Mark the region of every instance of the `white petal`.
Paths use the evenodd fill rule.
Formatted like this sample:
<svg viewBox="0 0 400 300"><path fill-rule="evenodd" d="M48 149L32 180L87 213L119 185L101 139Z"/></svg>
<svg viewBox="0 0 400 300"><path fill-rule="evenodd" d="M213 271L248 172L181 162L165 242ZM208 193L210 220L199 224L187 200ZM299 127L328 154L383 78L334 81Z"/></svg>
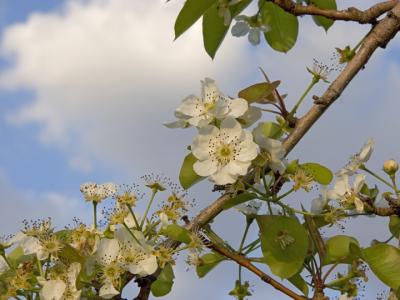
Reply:
<svg viewBox="0 0 400 300"><path fill-rule="evenodd" d="M317 214L321 213L323 210L325 206L327 201L322 197L320 195L320 197L313 199L311 203L311 212Z"/></svg>
<svg viewBox="0 0 400 300"><path fill-rule="evenodd" d="M211 179L218 185L222 185L232 183L236 182L237 176L233 175L228 172L223 168L221 168L221 169L212 175L211 174Z"/></svg>
<svg viewBox="0 0 400 300"><path fill-rule="evenodd" d="M262 117L262 112L260 108L258 107L250 106L246 112L239 118L241 121L242 127L246 128L252 125L253 124Z"/></svg>
<svg viewBox="0 0 400 300"><path fill-rule="evenodd" d="M210 158L210 140L211 140L219 133L219 129L214 126L210 125L209 125L199 129L199 133L194 139L191 146L191 150L193 154L197 159L201 160L205 160L209 158Z"/></svg>
<svg viewBox="0 0 400 300"><path fill-rule="evenodd" d="M40 292L40 298L44 300L60 300L63 298L63 294L66 288L66 284L61 280L50 280L45 282Z"/></svg>
<svg viewBox="0 0 400 300"><path fill-rule="evenodd" d="M358 213L362 213L364 210L364 203L357 197L355 197L354 202L356 209Z"/></svg>
<svg viewBox="0 0 400 300"><path fill-rule="evenodd" d="M99 296L105 299L110 299L116 295L119 295L120 293L119 291L115 289L115 288L111 282L107 280L100 289L99 294Z"/></svg>
<svg viewBox="0 0 400 300"><path fill-rule="evenodd" d="M249 32L248 37L249 42L253 45L258 45L260 42L260 32L258 28L251 28Z"/></svg>
<svg viewBox="0 0 400 300"><path fill-rule="evenodd" d="M227 165L223 167L226 171L233 175L245 175L247 172L251 164L251 162L242 162L235 160L231 160Z"/></svg>
<svg viewBox="0 0 400 300"><path fill-rule="evenodd" d="M364 185L365 179L366 176L364 174L360 174L355 177L355 180L353 184L353 190L355 193L359 193L363 185Z"/></svg>
<svg viewBox="0 0 400 300"><path fill-rule="evenodd" d="M215 83L215 81L209 78L205 78L205 80L203 81L201 81L202 87L202 97L204 102L207 103L211 103L216 101L219 97L220 93L218 88Z"/></svg>
<svg viewBox="0 0 400 300"><path fill-rule="evenodd" d="M236 37L240 37L246 35L249 31L249 25L246 23L248 22L239 21L232 27L231 31L232 35Z"/></svg>
<svg viewBox="0 0 400 300"><path fill-rule="evenodd" d="M81 265L80 264L75 262L76 263L72 263L68 269L68 280L71 286L75 286L76 280L79 274L81 269Z"/></svg>
<svg viewBox="0 0 400 300"><path fill-rule="evenodd" d="M370 157L373 151L374 143L372 139L369 139L360 151L358 155L357 155L359 159L362 163L364 163L369 160Z"/></svg>
<svg viewBox="0 0 400 300"><path fill-rule="evenodd" d="M348 176L344 175L344 176L339 177L334 186L334 191L337 195L342 196L347 192L349 191Z"/></svg>
<svg viewBox="0 0 400 300"><path fill-rule="evenodd" d="M237 99L230 100L230 104L229 106L230 110L229 115L234 117L237 118L245 114L248 109L249 108L248 103L245 99L239 98L235 98Z"/></svg>
<svg viewBox="0 0 400 300"><path fill-rule="evenodd" d="M176 110L177 113L183 114L187 116L191 116L192 117L201 115L204 111L204 104L202 100L197 97L193 95L191 95L184 99L180 105Z"/></svg>
<svg viewBox="0 0 400 300"><path fill-rule="evenodd" d="M119 243L117 239L110 239L104 238L102 239L101 239L98 247L96 255L99 262L103 264L107 264L113 261L117 258L119 252L120 246L119 248Z"/></svg>
<svg viewBox="0 0 400 300"><path fill-rule="evenodd" d="M228 117L222 121L221 124L220 129L221 135L226 140L224 141L228 143L236 139L241 137L244 133L244 132L240 124L235 118L232 117Z"/></svg>
<svg viewBox="0 0 400 300"><path fill-rule="evenodd" d="M249 132L245 132L245 140L239 145L240 151L236 154L236 159L242 161L250 161L257 157L258 151L258 144L254 143L252 134Z"/></svg>
<svg viewBox="0 0 400 300"><path fill-rule="evenodd" d="M146 259L142 260L139 264L141 268L141 271L138 275L142 277L153 274L158 269L158 265L156 257L153 255L149 255Z"/></svg>
<svg viewBox="0 0 400 300"><path fill-rule="evenodd" d="M208 176L215 173L217 170L217 163L216 161L211 159L206 159L208 160L199 161L195 162L193 166L193 169L198 175L203 176Z"/></svg>

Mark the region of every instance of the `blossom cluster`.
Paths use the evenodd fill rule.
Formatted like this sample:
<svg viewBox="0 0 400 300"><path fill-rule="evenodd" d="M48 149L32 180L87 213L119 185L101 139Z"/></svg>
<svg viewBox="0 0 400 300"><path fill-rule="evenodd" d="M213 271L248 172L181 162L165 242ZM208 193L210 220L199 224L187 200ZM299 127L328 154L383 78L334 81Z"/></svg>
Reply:
<svg viewBox="0 0 400 300"><path fill-rule="evenodd" d="M15 235L3 239L0 243L0 299L8 299L22 297L28 299L61 300L93 299L97 297L109 299L122 293L125 286L134 279L138 279L152 274L170 264L174 264L176 250L162 246L165 229L179 220L188 209L191 204L185 199L186 193L170 182L159 177L152 181L152 176L145 176L146 185L152 192L143 216L136 213L138 201L144 197L136 185L128 185L118 186L113 183L98 184L93 182L84 183L80 187L84 200L94 205L94 220L92 225L87 225L77 220L65 229L56 231L50 219L26 222L23 229ZM163 201L150 213L155 195L168 190L169 196L165 195ZM202 243L193 237L191 257L202 250ZM100 203L105 205L102 215L102 220L97 221L97 208ZM102 203L107 199L107 203Z"/></svg>
<svg viewBox="0 0 400 300"><path fill-rule="evenodd" d="M207 78L201 82L202 88L201 97L191 95L184 99L175 111L175 115L179 120L165 125L170 128L186 128L192 126L197 127L198 133L190 146L191 151L197 160L193 166L194 172L203 177L208 177L217 185L233 184L241 176L246 175L253 161L261 153L266 160L270 168L276 172L283 173L285 169L285 151L280 140L271 138L263 133L262 123L251 132L245 128L254 124L261 116L261 108L251 105L244 98L230 98L223 95L219 90L214 80Z"/></svg>

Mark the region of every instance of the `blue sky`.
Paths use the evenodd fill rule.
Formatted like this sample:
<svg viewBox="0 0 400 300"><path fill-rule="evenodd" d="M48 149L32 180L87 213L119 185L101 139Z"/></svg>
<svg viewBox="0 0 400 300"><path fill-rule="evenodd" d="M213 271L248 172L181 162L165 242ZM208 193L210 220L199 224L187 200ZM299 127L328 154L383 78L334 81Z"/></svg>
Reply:
<svg viewBox="0 0 400 300"><path fill-rule="evenodd" d="M182 2L123 0L60 1L50 0L0 0L0 129L3 144L0 149L0 202L5 208L0 213L0 227L8 233L17 230L22 219L50 215L58 219L58 224L66 224L74 215L88 219L90 210L80 198L79 185L88 180L128 183L149 172L162 173L176 179L180 163L193 136L193 131L171 131L161 124L173 120L173 110L186 95L200 93L200 80L206 77L214 78L224 93L234 96L241 88L262 79L257 68L261 65L273 79L282 79L281 92L289 94L289 101L293 102L302 92L310 79L304 67L311 64L313 58L328 62L335 47L341 47L359 40L368 29L357 25L336 23L327 36L321 28L316 28L309 19L302 19L298 44L288 55L270 51L265 44L254 48L243 39L227 37L214 62L209 59L202 47L199 24L173 43L173 22ZM379 169L383 160L390 158L400 159L400 131L387 128L399 128L397 86L400 81L400 42L398 36L385 51L380 50L343 95L290 155L305 161L317 161L337 170L370 136L376 140L377 146L371 166ZM232 267L220 268L209 280L195 281L193 272L185 272L185 266L179 266L181 286L169 299L185 299L196 285L204 287L198 299L209 297L208 290L214 291L210 299L231 299L224 296L233 284L235 278L225 278ZM209 191L211 185L204 183L191 192L198 200L197 209L201 209L215 197ZM236 231L229 230L237 215L233 212L225 215L215 225L230 239L237 240ZM363 232L361 221L348 231L356 232L366 244L375 233L379 236L386 225L376 220L375 232ZM273 293L270 289L256 285L254 299L263 299L262 292ZM365 7L375 1L353 1ZM326 86L321 85L313 91L318 95ZM308 101L300 111L304 111L312 104ZM339 1L343 7L349 1ZM304 202L307 206L310 199L304 198Z"/></svg>

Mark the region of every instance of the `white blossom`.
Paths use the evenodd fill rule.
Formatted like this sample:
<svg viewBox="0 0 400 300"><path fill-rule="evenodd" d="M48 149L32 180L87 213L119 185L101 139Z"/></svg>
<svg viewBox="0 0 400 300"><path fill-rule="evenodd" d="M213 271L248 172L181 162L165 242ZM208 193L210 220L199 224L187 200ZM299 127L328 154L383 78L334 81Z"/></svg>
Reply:
<svg viewBox="0 0 400 300"><path fill-rule="evenodd" d="M281 141L267 137L263 134L262 129L262 122L254 129L253 134L256 142L260 147L266 151L264 156L267 160L267 164L273 171L282 174L285 172L287 164L285 157L286 152L283 146Z"/></svg>
<svg viewBox="0 0 400 300"><path fill-rule="evenodd" d="M25 255L34 254L36 254L38 259L40 260L44 260L48 258L49 257L49 253L45 250L40 241L35 237L29 236L22 232L19 232L11 239L12 243L22 248L24 252Z"/></svg>
<svg viewBox="0 0 400 300"><path fill-rule="evenodd" d="M360 213L364 211L364 202L360 199L358 195L365 182L365 175L360 174L356 176L352 186L350 186L349 181L349 177L346 175L340 176L336 182L333 190L328 191L328 198L338 200L342 204L346 206L353 205L355 206L356 210Z"/></svg>
<svg viewBox="0 0 400 300"><path fill-rule="evenodd" d="M373 151L374 145L374 141L370 138L364 145L359 152L351 157L349 162L340 170L338 171L336 175L338 176L345 175L351 176L355 174L359 168L369 160Z"/></svg>
<svg viewBox="0 0 400 300"><path fill-rule="evenodd" d="M195 137L191 147L192 153L198 160L193 166L194 171L201 176L209 176L217 184L221 185L235 182L239 175L245 175L247 172L252 160L257 156L258 146L254 143L253 138L251 133L242 129L241 125L233 117L228 117L221 122L220 128L210 125L200 128L199 135Z"/></svg>
<svg viewBox="0 0 400 300"><path fill-rule="evenodd" d="M39 282L42 286L40 293L40 298L44 300L76 300L80 299L81 291L76 288L76 280L79 274L81 267L79 263L73 263L67 268L65 275L58 279L44 280L44 278L39 278Z"/></svg>
<svg viewBox="0 0 400 300"><path fill-rule="evenodd" d="M99 184L92 182L88 182L86 183L85 183L80 186L80 190L84 196L87 201L100 202L105 199L112 196L113 195L117 192L117 188L116 184L110 182L101 184Z"/></svg>
<svg viewBox="0 0 400 300"><path fill-rule="evenodd" d="M115 235L120 245L120 252L117 260L121 263L121 267L133 274L142 277L153 274L158 268L157 259L152 253L152 248L147 242L142 232L134 230L131 231L135 236L139 243L134 240L131 235L125 228L120 228L122 229L116 231Z"/></svg>
<svg viewBox="0 0 400 300"><path fill-rule="evenodd" d="M246 100L239 98L231 99L221 94L213 79L207 78L203 81L201 81L202 89L202 94L201 98L194 95L191 95L184 99L181 104L176 110L175 115L179 120L171 123L165 124L167 127L174 128L180 127L184 128L190 126L202 127L210 123L216 119L220 120L230 116L237 118L243 115L248 110L248 104Z"/></svg>

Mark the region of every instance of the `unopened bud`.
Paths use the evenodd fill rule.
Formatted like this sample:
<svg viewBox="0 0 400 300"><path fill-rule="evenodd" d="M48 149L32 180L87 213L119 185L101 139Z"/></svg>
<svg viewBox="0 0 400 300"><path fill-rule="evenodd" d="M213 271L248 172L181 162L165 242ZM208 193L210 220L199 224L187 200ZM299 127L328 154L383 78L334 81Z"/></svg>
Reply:
<svg viewBox="0 0 400 300"><path fill-rule="evenodd" d="M399 167L398 163L395 160L391 159L384 162L383 167L384 172L391 176L393 176L397 171Z"/></svg>

